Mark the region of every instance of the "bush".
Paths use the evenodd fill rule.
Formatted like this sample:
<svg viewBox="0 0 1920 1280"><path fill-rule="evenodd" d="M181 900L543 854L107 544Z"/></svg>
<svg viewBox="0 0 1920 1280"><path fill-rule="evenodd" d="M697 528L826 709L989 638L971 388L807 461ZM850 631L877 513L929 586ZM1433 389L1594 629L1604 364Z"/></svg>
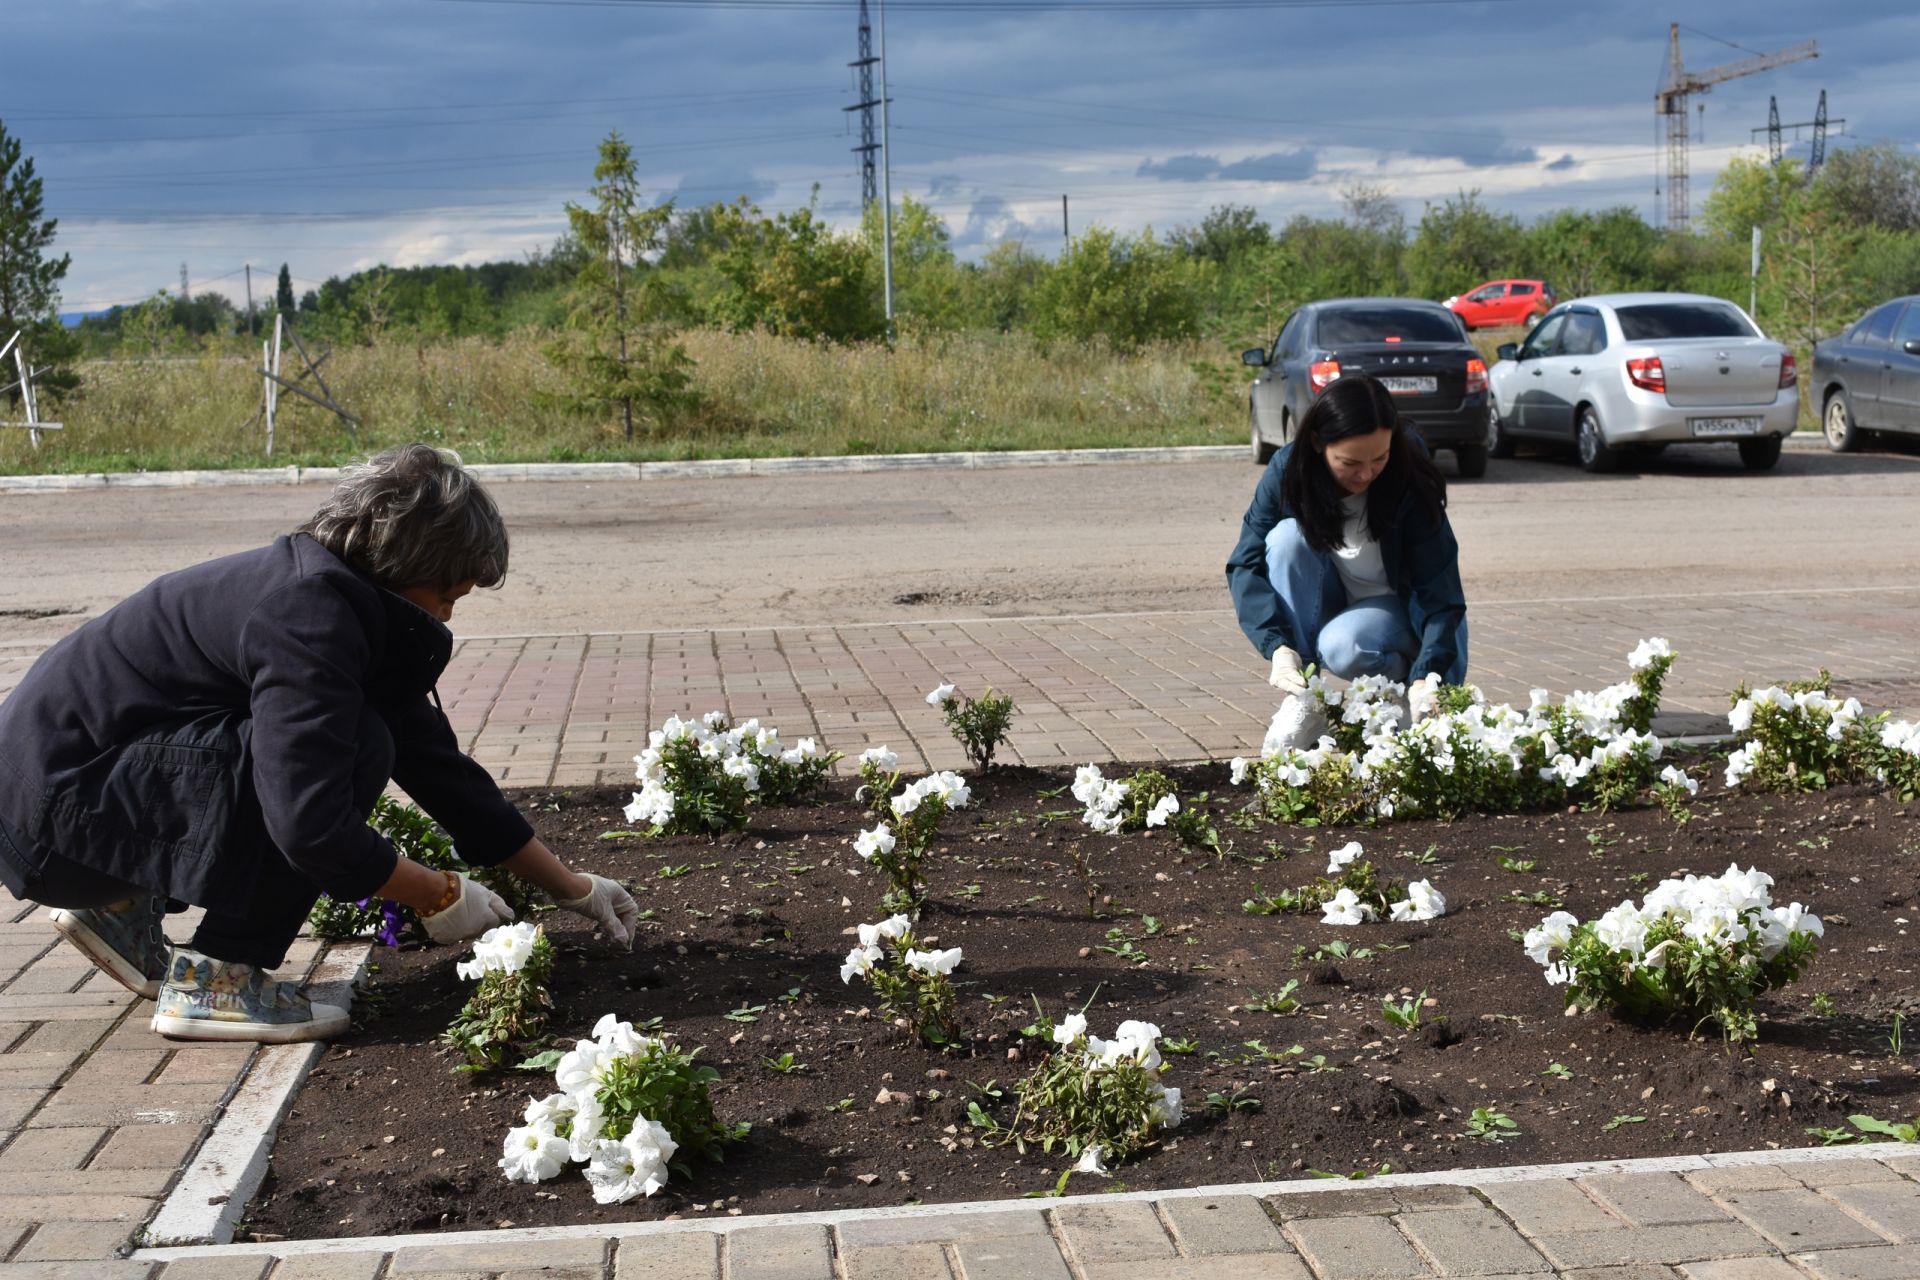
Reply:
<svg viewBox="0 0 1920 1280"><path fill-rule="evenodd" d="M452 870L465 874L503 898L517 917L523 917L541 905L530 887L509 872L496 867L476 868L461 862L451 838L421 810L383 795L377 800L368 824L391 840L399 855L437 870ZM369 936L388 946L398 946L404 933L418 922L412 910L399 903L369 897L349 902L322 894L310 912L306 927L316 936L331 942Z"/></svg>
<svg viewBox="0 0 1920 1280"><path fill-rule="evenodd" d="M1746 1043L1758 1037L1753 1004L1758 995L1797 979L1816 951L1823 924L1797 901L1777 910L1770 904L1771 877L1752 868L1742 872L1735 863L1721 877L1665 879L1637 906L1626 900L1591 923L1582 923L1566 911L1555 911L1523 937L1528 955L1545 967L1548 983L1567 986L1566 1003L1570 1009L1609 1008L1624 1017L1639 1022L1690 1021L1695 1031L1702 1022L1714 1021L1729 1042Z"/></svg>
<svg viewBox="0 0 1920 1280"><path fill-rule="evenodd" d="M476 1071L500 1067L510 1046L526 1047L544 1033L552 1003L547 989L554 958L552 945L541 928L524 921L487 930L474 944L474 960L456 966L460 977L478 980L478 986L446 1030L441 1041L467 1059L456 1071Z"/></svg>
<svg viewBox="0 0 1920 1280"><path fill-rule="evenodd" d="M1059 1048L1017 1088L1018 1107L1011 1129L1012 1139L1023 1154L1031 1144L1050 1154L1057 1150L1081 1159L1083 1171L1104 1172L1104 1162L1119 1163L1156 1144L1162 1130L1179 1126L1183 1117L1181 1091L1158 1083L1165 1066L1157 1046L1161 1030L1151 1022L1123 1021L1111 1042L1087 1035L1085 1015L1074 1013L1049 1030Z"/></svg>
<svg viewBox="0 0 1920 1280"><path fill-rule="evenodd" d="M945 770L923 777L886 801L891 821L883 821L854 839L854 848L861 858L874 864L886 874L891 886L881 904L890 910L917 911L923 901L925 889L920 867L947 811L967 806L971 799L971 790L960 776ZM863 756L863 771L868 767Z"/></svg>
<svg viewBox="0 0 1920 1280"><path fill-rule="evenodd" d="M712 834L746 827L750 801L782 805L814 796L840 753L822 754L812 738L803 738L790 748L781 748L777 730L751 719L734 728L721 711L711 711L697 722L670 716L661 729L649 733L649 745L634 759L642 786L624 811L628 822L645 824L649 835L698 833Z"/></svg>
<svg viewBox="0 0 1920 1280"><path fill-rule="evenodd" d="M966 751L969 761L978 769L989 768L997 748L1008 738L1015 707L1010 696L995 693L990 686L979 699L956 693L953 685L943 684L927 695L927 703L941 707L949 730Z"/></svg>
<svg viewBox="0 0 1920 1280"><path fill-rule="evenodd" d="M842 983L850 983L854 976L864 976L875 992L884 1010L928 1048L945 1049L956 1047L961 1037L955 1017L956 994L949 976L963 958L962 948L928 951L916 947L908 916L898 913L878 923L857 925L858 944L849 952L841 968Z"/></svg>

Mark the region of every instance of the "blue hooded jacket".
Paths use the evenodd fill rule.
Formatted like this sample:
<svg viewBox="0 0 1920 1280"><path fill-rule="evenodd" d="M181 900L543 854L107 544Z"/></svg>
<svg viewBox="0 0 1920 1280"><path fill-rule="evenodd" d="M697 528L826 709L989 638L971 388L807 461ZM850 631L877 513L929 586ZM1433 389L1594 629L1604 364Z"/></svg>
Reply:
<svg viewBox="0 0 1920 1280"><path fill-rule="evenodd" d="M1429 523L1409 493L1402 505L1393 534L1380 545L1389 582L1404 605L1420 646L1408 672L1411 680L1437 671L1447 684L1461 684L1466 674L1466 607L1458 567L1458 544L1443 510L1437 527ZM1293 515L1283 500L1282 474L1294 446L1291 442L1272 456L1243 519L1242 534L1226 565L1226 574L1241 629L1264 658L1285 645L1312 661L1311 647L1296 634L1294 624L1268 578L1265 540L1273 528ZM1322 572L1335 573L1328 557Z"/></svg>

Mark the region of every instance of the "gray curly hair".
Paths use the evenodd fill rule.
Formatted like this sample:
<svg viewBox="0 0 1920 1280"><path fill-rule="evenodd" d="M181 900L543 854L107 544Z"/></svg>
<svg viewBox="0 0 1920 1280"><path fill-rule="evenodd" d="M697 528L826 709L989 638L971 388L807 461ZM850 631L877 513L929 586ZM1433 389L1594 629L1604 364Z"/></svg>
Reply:
<svg viewBox="0 0 1920 1280"><path fill-rule="evenodd" d="M493 500L453 452L414 442L390 448L361 463L348 466L324 506L300 528L342 560L368 574L381 585L395 591L420 586L442 588L471 580L481 587L495 587L505 578L509 553L508 532Z"/></svg>

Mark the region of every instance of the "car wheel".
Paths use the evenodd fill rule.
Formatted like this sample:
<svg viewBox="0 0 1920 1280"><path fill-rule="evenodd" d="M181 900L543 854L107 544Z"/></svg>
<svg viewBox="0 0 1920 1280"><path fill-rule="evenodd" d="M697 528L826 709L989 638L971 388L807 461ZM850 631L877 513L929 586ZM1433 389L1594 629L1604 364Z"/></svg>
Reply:
<svg viewBox="0 0 1920 1280"><path fill-rule="evenodd" d="M1621 459L1620 451L1607 444L1602 425L1596 412L1591 406L1581 408L1576 428L1576 441L1578 456L1582 467L1589 472L1599 474L1610 473L1618 469Z"/></svg>
<svg viewBox="0 0 1920 1280"><path fill-rule="evenodd" d="M1753 471L1764 471L1774 467L1781 456L1783 441L1778 435L1739 440L1738 445L1740 457L1744 468Z"/></svg>
<svg viewBox="0 0 1920 1280"><path fill-rule="evenodd" d="M1259 465L1267 465L1277 450L1275 446L1266 441L1261 434L1256 416L1250 410L1250 435L1252 460Z"/></svg>
<svg viewBox="0 0 1920 1280"><path fill-rule="evenodd" d="M1513 438L1505 432L1499 408L1493 396L1489 394L1487 404L1487 433L1483 448L1489 456L1502 459L1514 457L1517 446Z"/></svg>
<svg viewBox="0 0 1920 1280"><path fill-rule="evenodd" d="M1485 444L1465 445L1455 446L1454 452L1459 476L1466 479L1477 479L1484 476L1488 467L1489 451Z"/></svg>
<svg viewBox="0 0 1920 1280"><path fill-rule="evenodd" d="M1851 412L1850 399L1844 389L1836 389L1825 402L1822 419L1823 431L1829 450L1836 452L1849 452L1857 450L1861 446L1864 433L1859 427Z"/></svg>

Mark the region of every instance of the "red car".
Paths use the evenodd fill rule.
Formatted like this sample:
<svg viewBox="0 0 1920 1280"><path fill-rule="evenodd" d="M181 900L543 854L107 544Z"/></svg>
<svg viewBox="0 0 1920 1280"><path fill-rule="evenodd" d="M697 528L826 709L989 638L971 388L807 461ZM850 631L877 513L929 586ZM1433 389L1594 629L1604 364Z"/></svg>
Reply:
<svg viewBox="0 0 1920 1280"><path fill-rule="evenodd" d="M1486 283L1464 294L1446 299L1443 304L1457 315L1468 330L1482 328L1532 324L1556 304L1557 298L1551 286L1541 280L1503 280Z"/></svg>

